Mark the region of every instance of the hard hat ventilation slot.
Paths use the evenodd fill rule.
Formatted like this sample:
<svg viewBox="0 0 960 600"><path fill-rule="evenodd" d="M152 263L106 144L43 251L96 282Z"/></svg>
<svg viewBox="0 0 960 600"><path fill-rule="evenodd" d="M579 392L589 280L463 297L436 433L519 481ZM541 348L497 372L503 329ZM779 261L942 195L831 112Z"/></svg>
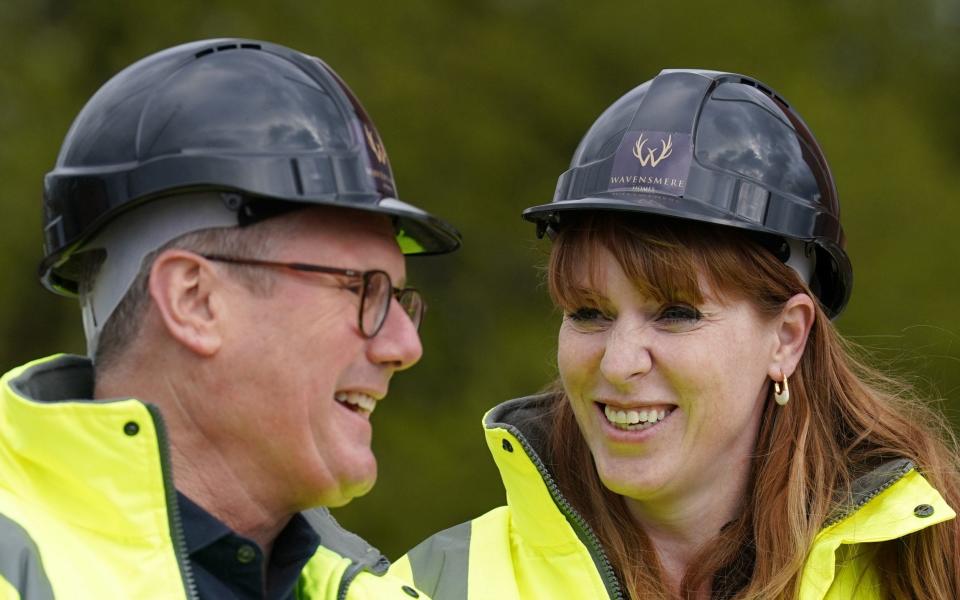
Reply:
<svg viewBox="0 0 960 600"><path fill-rule="evenodd" d="M212 48L207 48L196 53L195 54L195 58L199 58L216 52L239 49L250 49L261 50L262 48L261 44L251 43L246 43L238 44L234 43L232 44L225 44Z"/></svg>

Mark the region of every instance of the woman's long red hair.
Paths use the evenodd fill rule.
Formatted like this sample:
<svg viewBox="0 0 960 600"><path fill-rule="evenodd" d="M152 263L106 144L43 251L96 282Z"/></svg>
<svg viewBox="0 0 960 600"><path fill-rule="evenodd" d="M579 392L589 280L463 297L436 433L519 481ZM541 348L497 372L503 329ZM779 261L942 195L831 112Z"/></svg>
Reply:
<svg viewBox="0 0 960 600"><path fill-rule="evenodd" d="M915 397L905 385L866 365L819 308L801 360L790 381L790 405L780 408L771 401L765 409L752 466L751 486L741 516L716 536L691 563L681 586L681 597L692 598L707 584L716 598L795 598L801 571L813 539L857 477L888 459L907 457L954 508L960 507L960 482L957 441L943 415L928 402ZM548 269L548 286L555 304L566 311L580 308L583 277L598 269L597 258L608 252L645 295L662 300L674 299L695 302L702 298L701 280L725 297L747 299L763 315L775 317L794 294L810 292L796 274L746 233L722 227L645 216L633 219L620 213L589 213L565 228L554 242ZM602 485L563 390L557 387L550 446L551 462L563 491L594 527L632 599L673 598L662 579L656 554L639 524L632 517L623 499ZM876 558L879 573L892 598L960 599L960 523L955 519L881 545Z"/></svg>

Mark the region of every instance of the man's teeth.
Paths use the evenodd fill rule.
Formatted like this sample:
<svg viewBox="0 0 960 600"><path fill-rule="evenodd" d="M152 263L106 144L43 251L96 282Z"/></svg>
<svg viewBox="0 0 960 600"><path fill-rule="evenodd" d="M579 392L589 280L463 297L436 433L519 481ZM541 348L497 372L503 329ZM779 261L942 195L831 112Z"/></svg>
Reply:
<svg viewBox="0 0 960 600"><path fill-rule="evenodd" d="M338 392L334 394L336 401L354 406L368 413L372 413L376 406L377 401L372 397L366 394L358 392Z"/></svg>
<svg viewBox="0 0 960 600"><path fill-rule="evenodd" d="M664 419L668 415L670 411L665 409L631 410L619 410L614 408L609 405L604 405L604 412L607 419L615 426L622 429L631 430L645 429Z"/></svg>

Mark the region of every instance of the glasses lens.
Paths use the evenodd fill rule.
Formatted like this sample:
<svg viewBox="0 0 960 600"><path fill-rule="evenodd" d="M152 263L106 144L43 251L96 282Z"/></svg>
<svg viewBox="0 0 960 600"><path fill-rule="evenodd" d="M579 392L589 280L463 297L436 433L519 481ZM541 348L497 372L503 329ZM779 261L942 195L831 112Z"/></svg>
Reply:
<svg viewBox="0 0 960 600"><path fill-rule="evenodd" d="M406 288L399 293L398 300L400 304L412 322L415 328L419 329L425 310L425 304L419 291L411 288Z"/></svg>
<svg viewBox="0 0 960 600"><path fill-rule="evenodd" d="M368 337L373 337L378 332L386 318L391 299L392 283L387 273L380 271L370 271L365 274L365 284L360 319L362 332Z"/></svg>

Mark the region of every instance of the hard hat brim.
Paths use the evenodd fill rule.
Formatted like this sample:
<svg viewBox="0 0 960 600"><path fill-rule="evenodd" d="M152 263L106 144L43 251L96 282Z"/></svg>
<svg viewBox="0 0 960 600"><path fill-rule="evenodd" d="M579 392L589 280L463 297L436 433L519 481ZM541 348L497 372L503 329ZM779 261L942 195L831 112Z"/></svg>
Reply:
<svg viewBox="0 0 960 600"><path fill-rule="evenodd" d="M818 253L818 263L815 286L817 294L825 311L830 318L837 317L849 301L853 278L852 267L845 251L837 244L810 231L797 231L792 234L786 234L764 224L737 217L729 211L694 199L656 194L630 193L593 194L583 198L556 201L527 208L521 213L524 219L537 224L539 236L561 229L561 214L589 211L631 212L685 220L692 220L749 231L767 239L788 237L814 244Z"/></svg>

